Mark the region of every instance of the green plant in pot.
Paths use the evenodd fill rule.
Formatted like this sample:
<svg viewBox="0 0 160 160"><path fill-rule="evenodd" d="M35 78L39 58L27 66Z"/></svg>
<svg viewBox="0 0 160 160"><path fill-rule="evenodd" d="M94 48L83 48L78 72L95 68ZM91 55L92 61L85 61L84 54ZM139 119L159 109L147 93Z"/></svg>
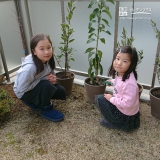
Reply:
<svg viewBox="0 0 160 160"><path fill-rule="evenodd" d="M155 117L160 118L160 87L156 87L152 86L152 88L150 90L150 98L151 110L151 114ZM156 35L156 37L158 41L157 50L155 58L155 63L153 77L157 75L157 77L160 85L160 29L158 29L156 23L152 20L151 19L151 24Z"/></svg>
<svg viewBox="0 0 160 160"><path fill-rule="evenodd" d="M61 29L62 33L61 36L62 42L60 44L62 45L59 48L61 52L60 54L56 56L56 58L62 70L62 72L58 72L56 73L57 79L57 83L63 86L64 87L66 91L66 95L69 95L72 91L72 87L74 79L74 73L70 72L69 70L70 66L70 62L71 60L74 61L73 55L73 51L74 49L69 45L75 40L72 38L74 30L73 29L71 26L71 21L73 14L74 11L76 7L74 6L75 0L69 0L67 7L67 12L68 14L65 19L65 22L61 24ZM60 62L63 56L64 58L64 69L61 67Z"/></svg>
<svg viewBox="0 0 160 160"><path fill-rule="evenodd" d="M105 38L101 37L103 33L111 35L109 34L112 34L108 31L107 27L109 27L109 23L106 17L110 19L112 19L112 17L108 5L107 7L107 3L111 3L114 4L114 1L112 0L92 0L89 5L88 8L92 8L93 6L93 10L89 17L89 22L88 29L89 29L88 33L89 33L88 37L87 44L94 43L95 46L87 48L85 52L86 53L88 54L88 58L89 64L88 72L89 78L88 77L85 81L85 86L87 94L88 100L89 101L93 103L94 103L94 95L99 94L103 94L105 90L106 86L106 84L105 86L103 80L100 76L98 76L103 74L103 67L101 63L101 58L102 60L103 53L99 48L99 43L101 43L105 44L106 41Z"/></svg>
<svg viewBox="0 0 160 160"><path fill-rule="evenodd" d="M127 37L127 33L125 27L123 27L122 32L121 41L117 43L117 48L120 48L122 46L129 46L133 47L136 51L137 49L136 49L137 48L133 46L133 41L134 43L135 39L133 36L129 37ZM137 51L138 55L138 63L139 65L142 61L143 57L143 50L138 50L140 51ZM143 90L143 86L141 84L137 83L137 84L139 88L139 97L140 97Z"/></svg>

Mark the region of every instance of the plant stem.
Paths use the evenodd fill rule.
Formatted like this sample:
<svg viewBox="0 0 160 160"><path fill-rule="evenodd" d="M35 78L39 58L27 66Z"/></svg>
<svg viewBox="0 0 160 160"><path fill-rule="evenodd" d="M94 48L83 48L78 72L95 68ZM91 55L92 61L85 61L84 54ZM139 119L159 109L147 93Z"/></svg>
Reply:
<svg viewBox="0 0 160 160"><path fill-rule="evenodd" d="M131 38L133 34L133 14L132 15L131 26ZM134 12L134 0L133 0L132 7L132 13Z"/></svg>
<svg viewBox="0 0 160 160"><path fill-rule="evenodd" d="M100 25L101 17L102 9L101 11L102 7L102 3L101 1L100 10L100 14L98 16L98 27L97 31L98 29L97 34L96 47L96 54L98 54L98 46L99 42L100 30ZM96 65L95 68L96 66L95 71L96 83L98 83L98 78L99 80L98 75L98 64L99 66L98 61L96 61Z"/></svg>
<svg viewBox="0 0 160 160"><path fill-rule="evenodd" d="M69 70L68 57L68 49L69 43L70 33L70 29L71 19L69 18L67 19L68 23L68 26L66 35L67 35L66 45L66 49L67 51L65 53L65 77L66 75L67 70ZM71 13L71 9L73 8L69 7L68 6L69 12L70 13Z"/></svg>

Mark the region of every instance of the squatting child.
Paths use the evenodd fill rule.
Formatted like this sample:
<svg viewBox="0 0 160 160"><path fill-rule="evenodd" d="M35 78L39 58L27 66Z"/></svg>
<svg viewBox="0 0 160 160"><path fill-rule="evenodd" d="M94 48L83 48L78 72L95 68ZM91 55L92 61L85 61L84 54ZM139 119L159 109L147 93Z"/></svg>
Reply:
<svg viewBox="0 0 160 160"><path fill-rule="evenodd" d="M132 48L129 46L123 46L115 53L108 75L111 76L115 76L115 79L110 79L113 84L114 89L113 90L113 96L112 94L108 94L100 95L95 96L95 99L97 106L101 113L103 117L99 121L102 126L109 128L122 130L128 132L133 130L139 128L140 124L139 101L139 90L137 84L137 75L136 68L138 59L137 52L134 48Z"/></svg>
<svg viewBox="0 0 160 160"><path fill-rule="evenodd" d="M55 122L60 121L64 119L64 115L60 112L57 110L53 108L53 104L51 100L52 99L58 99L65 100L66 98L65 91L64 87L60 86L61 85L56 84L56 77L54 72L55 66L55 61L53 55L53 50L52 43L50 39L47 35L42 34L38 34L34 36L33 36L30 41L30 49L32 54L29 55L22 59L22 62L21 67L18 71L15 80L13 89L17 97L33 110L40 110L40 113L42 117Z"/></svg>

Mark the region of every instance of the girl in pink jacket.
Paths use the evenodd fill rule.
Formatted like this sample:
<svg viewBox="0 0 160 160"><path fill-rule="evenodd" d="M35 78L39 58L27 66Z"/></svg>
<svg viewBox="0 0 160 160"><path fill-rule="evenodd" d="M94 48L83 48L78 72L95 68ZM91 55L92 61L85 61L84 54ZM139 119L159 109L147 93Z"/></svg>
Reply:
<svg viewBox="0 0 160 160"><path fill-rule="evenodd" d="M129 46L123 46L115 53L112 64L109 70L109 76L115 76L115 79L110 80L112 81L114 87L113 94L96 95L95 98L96 104L101 113L103 117L103 118L100 119L100 124L105 127L115 129L119 129L128 132L133 130L139 128L140 124L140 120L139 115L140 117L139 108L139 90L137 84L137 75L136 68L138 59L137 52L137 51Z"/></svg>

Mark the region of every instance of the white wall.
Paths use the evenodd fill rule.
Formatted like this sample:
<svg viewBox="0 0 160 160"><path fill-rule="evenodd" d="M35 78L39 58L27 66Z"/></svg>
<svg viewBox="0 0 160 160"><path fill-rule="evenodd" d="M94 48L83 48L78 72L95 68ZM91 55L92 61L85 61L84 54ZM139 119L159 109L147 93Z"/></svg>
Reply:
<svg viewBox="0 0 160 160"><path fill-rule="evenodd" d="M24 56L23 48L21 38L19 27L17 20L17 15L15 14L16 10L15 8L14 1L7 1L3 2L0 2L0 35L6 60L8 68L9 69L11 69L20 64L20 60L22 56ZM4 72L3 67L1 67L1 68L0 73ZM1 60L0 62L1 63L0 66L2 66L3 66Z"/></svg>
<svg viewBox="0 0 160 160"><path fill-rule="evenodd" d="M53 43L53 46L55 46L55 54L59 53L58 46L59 48L61 40L60 36L61 34L60 23L62 22L61 11L61 5L60 1L54 1L50 0L46 1L40 0L28 0L30 15L33 34L42 33L49 34ZM12 17L15 17L13 10L15 11L14 1L7 1L5 2L0 2L0 34L2 41L5 54L7 60L8 68L10 69L20 64L20 59L23 55L24 57L22 44L20 34L16 32L20 30L17 21ZM151 83L154 64L154 60L156 52L157 44L157 39L155 38L155 34L151 26L150 20L142 20L134 20L133 33L134 39L135 37L134 46L139 50L143 49L144 53L144 57L141 64L138 67L138 82L150 85ZM88 68L88 55L84 53L87 47L94 45L92 44L86 44L88 33L88 21L91 11L88 7L89 1L77 1L75 5L76 7L73 17L72 22L72 26L74 29L73 37L75 40L71 45L75 49L74 53L75 62L71 62L71 69L80 71L87 72ZM106 39L106 44L100 44L100 48L103 52L103 58L102 63L104 70L104 76L106 76L110 65L112 60L114 39L115 10L115 5L109 4L113 19L111 20L108 19L110 24L110 28L108 28L112 35L103 35ZM154 2L135 2L135 8L152 8L151 15L146 15L150 18L154 20L157 24L158 28L160 28L160 23L159 19L160 11L160 2ZM119 17L118 40L120 40L122 29L124 26L126 29L128 34L130 34L131 20L126 19L124 20ZM21 1L22 12L22 16L24 21L24 25L27 41L28 47L30 39L26 17L25 9L24 0ZM132 2L120 2L120 7L128 7L128 9L132 9ZM135 15L135 17L145 17L145 15ZM68 3L65 1L65 7ZM128 11L128 17L131 16ZM157 79L155 84L158 85ZM63 64L60 65L64 66Z"/></svg>

